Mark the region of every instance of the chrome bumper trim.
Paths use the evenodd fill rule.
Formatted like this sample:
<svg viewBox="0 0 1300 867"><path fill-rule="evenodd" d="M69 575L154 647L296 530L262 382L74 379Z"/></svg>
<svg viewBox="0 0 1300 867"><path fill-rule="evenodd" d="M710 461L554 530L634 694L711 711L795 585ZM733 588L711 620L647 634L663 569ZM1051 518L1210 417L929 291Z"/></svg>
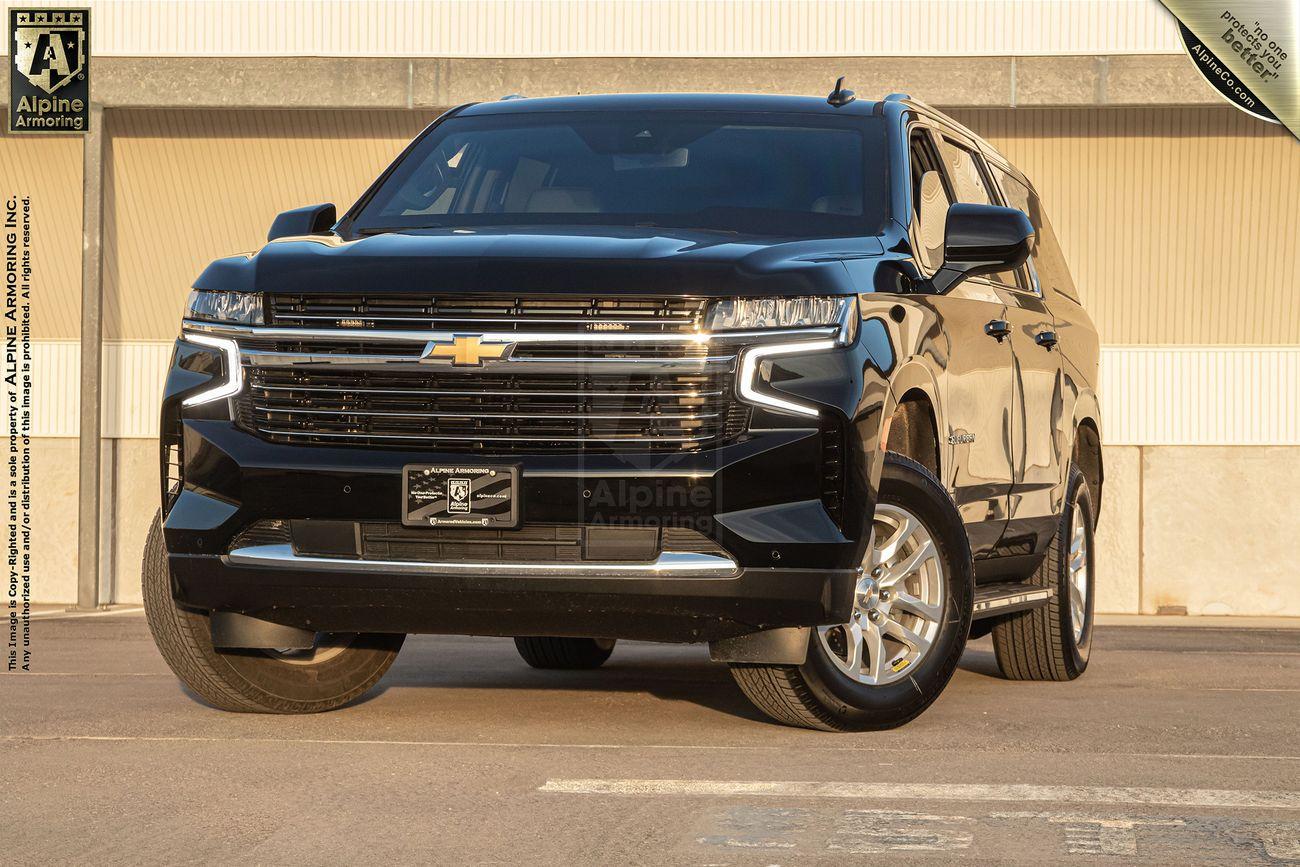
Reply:
<svg viewBox="0 0 1300 867"><path fill-rule="evenodd" d="M235 549L221 557L227 565L323 572L367 572L440 576L488 576L515 575L547 577L636 578L727 578L738 574L738 565L730 558L691 552L662 552L655 561L648 563L577 563L567 564L401 561L322 557L295 553L290 544L269 544Z"/></svg>

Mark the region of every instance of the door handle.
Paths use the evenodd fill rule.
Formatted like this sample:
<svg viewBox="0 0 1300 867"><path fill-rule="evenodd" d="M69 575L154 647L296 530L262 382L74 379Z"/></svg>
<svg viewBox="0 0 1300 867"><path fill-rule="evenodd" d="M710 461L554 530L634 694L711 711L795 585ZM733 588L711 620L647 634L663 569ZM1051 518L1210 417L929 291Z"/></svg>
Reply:
<svg viewBox="0 0 1300 867"><path fill-rule="evenodd" d="M984 327L985 334L994 338L1000 343L1011 334L1011 325L1005 320L999 319L989 320Z"/></svg>
<svg viewBox="0 0 1300 867"><path fill-rule="evenodd" d="M1055 331L1042 331L1035 334L1035 342L1039 345L1050 351L1058 344L1058 337Z"/></svg>

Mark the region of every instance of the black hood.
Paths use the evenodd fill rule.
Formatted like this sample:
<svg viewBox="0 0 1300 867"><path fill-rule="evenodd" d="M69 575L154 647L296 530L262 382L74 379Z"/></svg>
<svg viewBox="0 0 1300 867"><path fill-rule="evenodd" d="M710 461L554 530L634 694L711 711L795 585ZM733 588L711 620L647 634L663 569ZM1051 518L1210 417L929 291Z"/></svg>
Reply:
<svg viewBox="0 0 1300 867"><path fill-rule="evenodd" d="M299 293L437 292L728 295L841 294L855 291L841 260L881 256L884 248L876 237L794 240L694 230L584 226L458 230L406 230L347 241L335 235L278 239L256 253L213 261L195 283L197 289Z"/></svg>

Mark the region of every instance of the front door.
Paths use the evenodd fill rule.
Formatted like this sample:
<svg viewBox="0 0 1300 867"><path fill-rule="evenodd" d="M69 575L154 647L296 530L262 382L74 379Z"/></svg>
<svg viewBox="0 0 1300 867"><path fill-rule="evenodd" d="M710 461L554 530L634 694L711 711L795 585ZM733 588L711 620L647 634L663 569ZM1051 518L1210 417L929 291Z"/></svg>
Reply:
<svg viewBox="0 0 1300 867"><path fill-rule="evenodd" d="M964 522L975 558L989 556L1006 529L1012 474L1013 381L1010 333L1006 305L993 282L979 277L961 281L945 294L928 296L921 302L934 307L945 365L943 381L943 428L939 432L942 473ZM971 167L941 156L948 140L917 127L911 137L913 204L912 235L919 269L928 276L940 267L947 210L952 201L979 201L972 192L967 173Z"/></svg>

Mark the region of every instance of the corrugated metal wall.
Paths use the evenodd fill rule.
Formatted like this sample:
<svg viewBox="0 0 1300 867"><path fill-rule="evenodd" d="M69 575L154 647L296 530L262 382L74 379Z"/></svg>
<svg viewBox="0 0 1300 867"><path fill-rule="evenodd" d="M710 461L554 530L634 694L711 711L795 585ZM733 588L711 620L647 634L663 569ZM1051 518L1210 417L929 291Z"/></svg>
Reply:
<svg viewBox="0 0 1300 867"><path fill-rule="evenodd" d="M992 142L1036 183L1104 344L1300 344L1300 144L1285 131L1226 106L1221 108L1023 110L967 110L952 113Z"/></svg>
<svg viewBox="0 0 1300 867"><path fill-rule="evenodd" d="M82 232L82 140L74 136L16 136L0 131L0 196L27 195L32 200L33 268L35 275L32 321L33 333L40 337L77 336L79 324Z"/></svg>
<svg viewBox="0 0 1300 867"><path fill-rule="evenodd" d="M204 266L214 258L259 248L276 214L291 207L330 201L345 209L434 115L421 112L250 111L232 112L122 110L107 112L111 151L107 164L104 249L105 329L107 339L161 339L173 336L187 291ZM76 335L75 320L50 336Z"/></svg>
<svg viewBox="0 0 1300 867"><path fill-rule="evenodd" d="M595 3L588 0L365 0L321 3L310 0L248 0L184 3L173 0L119 0L87 3L82 0L59 0L53 5L92 6L96 53L103 55L158 56L449 56L453 57L660 56L863 56L1175 53L1182 51L1174 21L1155 0L903 0L610 0Z"/></svg>

